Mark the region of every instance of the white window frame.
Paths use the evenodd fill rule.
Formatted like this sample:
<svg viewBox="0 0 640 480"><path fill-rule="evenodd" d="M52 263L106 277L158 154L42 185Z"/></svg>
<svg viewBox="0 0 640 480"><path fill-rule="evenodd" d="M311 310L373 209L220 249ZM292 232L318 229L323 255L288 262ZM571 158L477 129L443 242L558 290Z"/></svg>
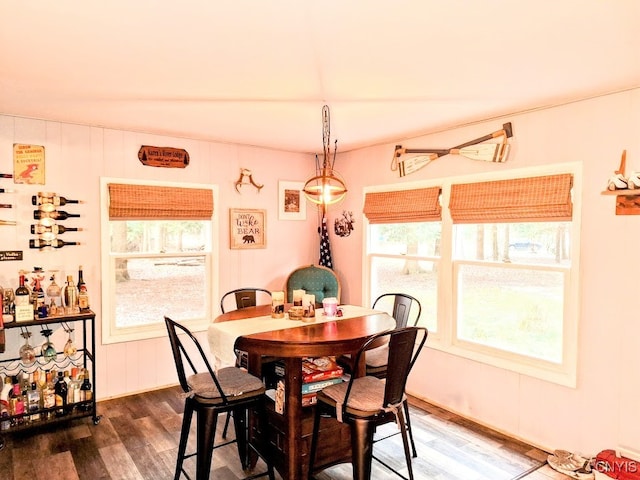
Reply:
<svg viewBox="0 0 640 480"><path fill-rule="evenodd" d="M194 256L205 256L205 270L209 279L210 286L206 303L206 315L202 318L187 320L183 322L190 330L195 332L207 330L213 316L214 303L213 299L218 297L219 286L218 282L219 274L219 213L217 208L219 192L218 185L184 183L101 177L100 182L101 204L101 260L102 282L102 344L107 344L136 341L166 336L166 327L161 318L158 323L129 327L120 327L116 326L115 303L115 258L121 256L110 252L110 239L109 198L108 185L112 183L187 188L204 188L212 190L213 196L214 211L211 221L211 236L210 241L211 249L210 253L194 252ZM153 253L139 255L146 258L153 257ZM179 256L188 256L190 253L180 253ZM176 256L176 252L168 255Z"/></svg>
<svg viewBox="0 0 640 480"><path fill-rule="evenodd" d="M429 334L428 347L469 359L569 387L576 388L577 376L580 277L580 250L582 171L582 163L573 162L528 168L461 176L395 185L368 187L364 189L364 193L421 188L439 185L442 189L442 224L438 284L438 308L437 331ZM456 339L455 308L456 303L455 270L458 265L477 262L453 259L453 226L448 207L452 184L490 181L558 174L569 173L573 175L573 213L571 223L571 265L564 273L566 279L564 299L563 358L559 364L523 356ZM363 238L363 298L371 305L370 285L372 258L377 255L369 253L369 224L366 215L363 219L365 231Z"/></svg>

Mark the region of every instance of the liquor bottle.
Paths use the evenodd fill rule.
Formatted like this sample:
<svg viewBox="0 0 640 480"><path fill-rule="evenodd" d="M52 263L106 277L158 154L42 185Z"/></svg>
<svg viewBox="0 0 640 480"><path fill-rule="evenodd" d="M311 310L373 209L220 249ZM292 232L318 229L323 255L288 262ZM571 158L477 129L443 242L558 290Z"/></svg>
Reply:
<svg viewBox="0 0 640 480"><path fill-rule="evenodd" d="M78 291L82 290L83 285L84 286L86 290L86 284L83 277L83 268L81 264L78 268L78 280L77 285Z"/></svg>
<svg viewBox="0 0 640 480"><path fill-rule="evenodd" d="M9 396L10 408L11 412L10 413L14 416L20 416L13 419L13 424L20 424L24 423L24 419L25 407L24 400L21 393L20 383L16 379L16 383L13 384L13 389Z"/></svg>
<svg viewBox="0 0 640 480"><path fill-rule="evenodd" d="M32 205L38 205L51 204L57 206L62 206L68 204L77 204L81 202L78 200L74 200L70 199L47 192L39 192L37 196L36 195L32 196Z"/></svg>
<svg viewBox="0 0 640 480"><path fill-rule="evenodd" d="M61 248L67 245L80 245L80 242L66 242L59 239L55 238L50 240L40 239L29 239L29 247L34 248L41 249L46 247Z"/></svg>
<svg viewBox="0 0 640 480"><path fill-rule="evenodd" d="M0 430L8 430L10 427L10 422L8 418L10 415L10 410L9 395L13 388L12 383L11 377L7 375L4 379L3 389L0 392Z"/></svg>
<svg viewBox="0 0 640 480"><path fill-rule="evenodd" d="M67 227L54 223L50 225L46 225L42 223L38 223L40 224L31 225L31 233L40 235L45 234L51 234L55 235L62 234L69 231L81 231L83 228Z"/></svg>
<svg viewBox="0 0 640 480"><path fill-rule="evenodd" d="M77 285L78 291L78 305L81 311L86 311L90 309L89 296L87 286L83 278L83 271L82 266L79 266L78 278L79 278Z"/></svg>
<svg viewBox="0 0 640 480"><path fill-rule="evenodd" d="M68 387L68 399L69 411L71 411L75 404L80 403L80 390L81 384L78 378L78 369L73 366Z"/></svg>
<svg viewBox="0 0 640 480"><path fill-rule="evenodd" d="M76 217L80 217L80 214L72 214L65 211L54 210L49 212L40 210L34 210L33 214L33 218L37 220L45 219L46 218L50 218L56 220L65 220L69 218Z"/></svg>
<svg viewBox="0 0 640 480"><path fill-rule="evenodd" d="M67 313L73 313L73 311L78 305L78 290L73 281L72 275L67 275L67 280L62 293L65 308Z"/></svg>
<svg viewBox="0 0 640 480"><path fill-rule="evenodd" d="M81 401L91 402L93 399L92 384L91 384L89 371L88 369L84 369L83 377L83 381L81 387L80 397ZM83 406L83 410L89 410L92 408L91 404L86 404Z"/></svg>
<svg viewBox="0 0 640 480"><path fill-rule="evenodd" d="M21 271L19 277L19 286L16 288L14 301L15 307L15 315L16 321L32 321L34 318L34 310L31 301L31 297L29 289L25 284L25 277L24 272Z"/></svg>
<svg viewBox="0 0 640 480"><path fill-rule="evenodd" d="M36 421L40 420L40 393L36 382L35 380L31 382L30 389L27 393L27 399L28 411L30 414L30 421Z"/></svg>
<svg viewBox="0 0 640 480"><path fill-rule="evenodd" d="M67 400L68 392L67 383L64 381L63 372L59 370L58 375L58 379L54 387L55 394L55 398L56 416L62 416L66 415L67 411Z"/></svg>
<svg viewBox="0 0 640 480"><path fill-rule="evenodd" d="M52 371L46 371L46 384L44 388L43 403L43 407L46 409L51 409L55 407L56 403L55 396L55 392L53 380L54 376Z"/></svg>

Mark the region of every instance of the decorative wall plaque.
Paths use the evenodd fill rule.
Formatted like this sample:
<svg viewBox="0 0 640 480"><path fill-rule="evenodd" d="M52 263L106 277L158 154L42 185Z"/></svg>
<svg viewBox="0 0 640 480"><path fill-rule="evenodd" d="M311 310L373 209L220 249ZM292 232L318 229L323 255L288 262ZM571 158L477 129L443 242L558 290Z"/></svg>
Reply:
<svg viewBox="0 0 640 480"><path fill-rule="evenodd" d="M185 168L189 163L189 155L187 150L169 147L159 147L142 145L138 153L138 158L143 165L156 167L173 168Z"/></svg>
<svg viewBox="0 0 640 480"><path fill-rule="evenodd" d="M36 145L13 144L14 171L14 183L19 184L45 184L45 146Z"/></svg>

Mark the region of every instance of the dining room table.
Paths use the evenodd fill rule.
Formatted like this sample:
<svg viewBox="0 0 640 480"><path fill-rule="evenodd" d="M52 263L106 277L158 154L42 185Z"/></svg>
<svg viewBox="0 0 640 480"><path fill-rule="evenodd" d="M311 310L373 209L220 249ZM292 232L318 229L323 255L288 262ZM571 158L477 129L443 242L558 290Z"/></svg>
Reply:
<svg viewBox="0 0 640 480"><path fill-rule="evenodd" d="M264 381L268 388L266 398L266 422L257 422L257 412L251 412L249 440L263 454L269 457L284 480L307 478L311 437L313 426L313 405L302 405L302 359L349 354L353 356L370 336L395 328L395 320L387 313L355 305L340 305L337 316L327 318L322 308L316 309L314 318L289 318L288 313L281 318L271 318L271 305L262 305L228 312L216 317L208 329L208 342L217 368L237 364L239 358L244 358L243 365L251 373ZM314 466L320 468L351 461L351 436L348 426L329 419L322 419ZM364 375L364 365L355 365L350 375ZM274 365L279 365L280 376L274 374ZM268 438L267 443L260 441L264 438ZM266 427L266 437L262 431Z"/></svg>

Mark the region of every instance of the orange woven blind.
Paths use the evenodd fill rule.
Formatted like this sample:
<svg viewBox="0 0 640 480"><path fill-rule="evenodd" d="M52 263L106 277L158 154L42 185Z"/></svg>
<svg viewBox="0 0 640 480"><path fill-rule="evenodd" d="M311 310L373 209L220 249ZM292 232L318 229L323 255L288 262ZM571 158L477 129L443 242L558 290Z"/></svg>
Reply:
<svg viewBox="0 0 640 480"><path fill-rule="evenodd" d="M123 184L109 184L109 219L116 220L210 220L213 213L213 194L211 189L204 189Z"/></svg>
<svg viewBox="0 0 640 480"><path fill-rule="evenodd" d="M572 209L571 190L574 177L570 174L555 175L465 184L456 184L452 185L449 208L454 223L489 223L512 222L560 221L572 220Z"/></svg>
<svg viewBox="0 0 640 480"><path fill-rule="evenodd" d="M441 220L441 207L439 202L440 186L420 189L383 192L367 193L365 199L364 212L370 223L394 223L436 221Z"/></svg>

